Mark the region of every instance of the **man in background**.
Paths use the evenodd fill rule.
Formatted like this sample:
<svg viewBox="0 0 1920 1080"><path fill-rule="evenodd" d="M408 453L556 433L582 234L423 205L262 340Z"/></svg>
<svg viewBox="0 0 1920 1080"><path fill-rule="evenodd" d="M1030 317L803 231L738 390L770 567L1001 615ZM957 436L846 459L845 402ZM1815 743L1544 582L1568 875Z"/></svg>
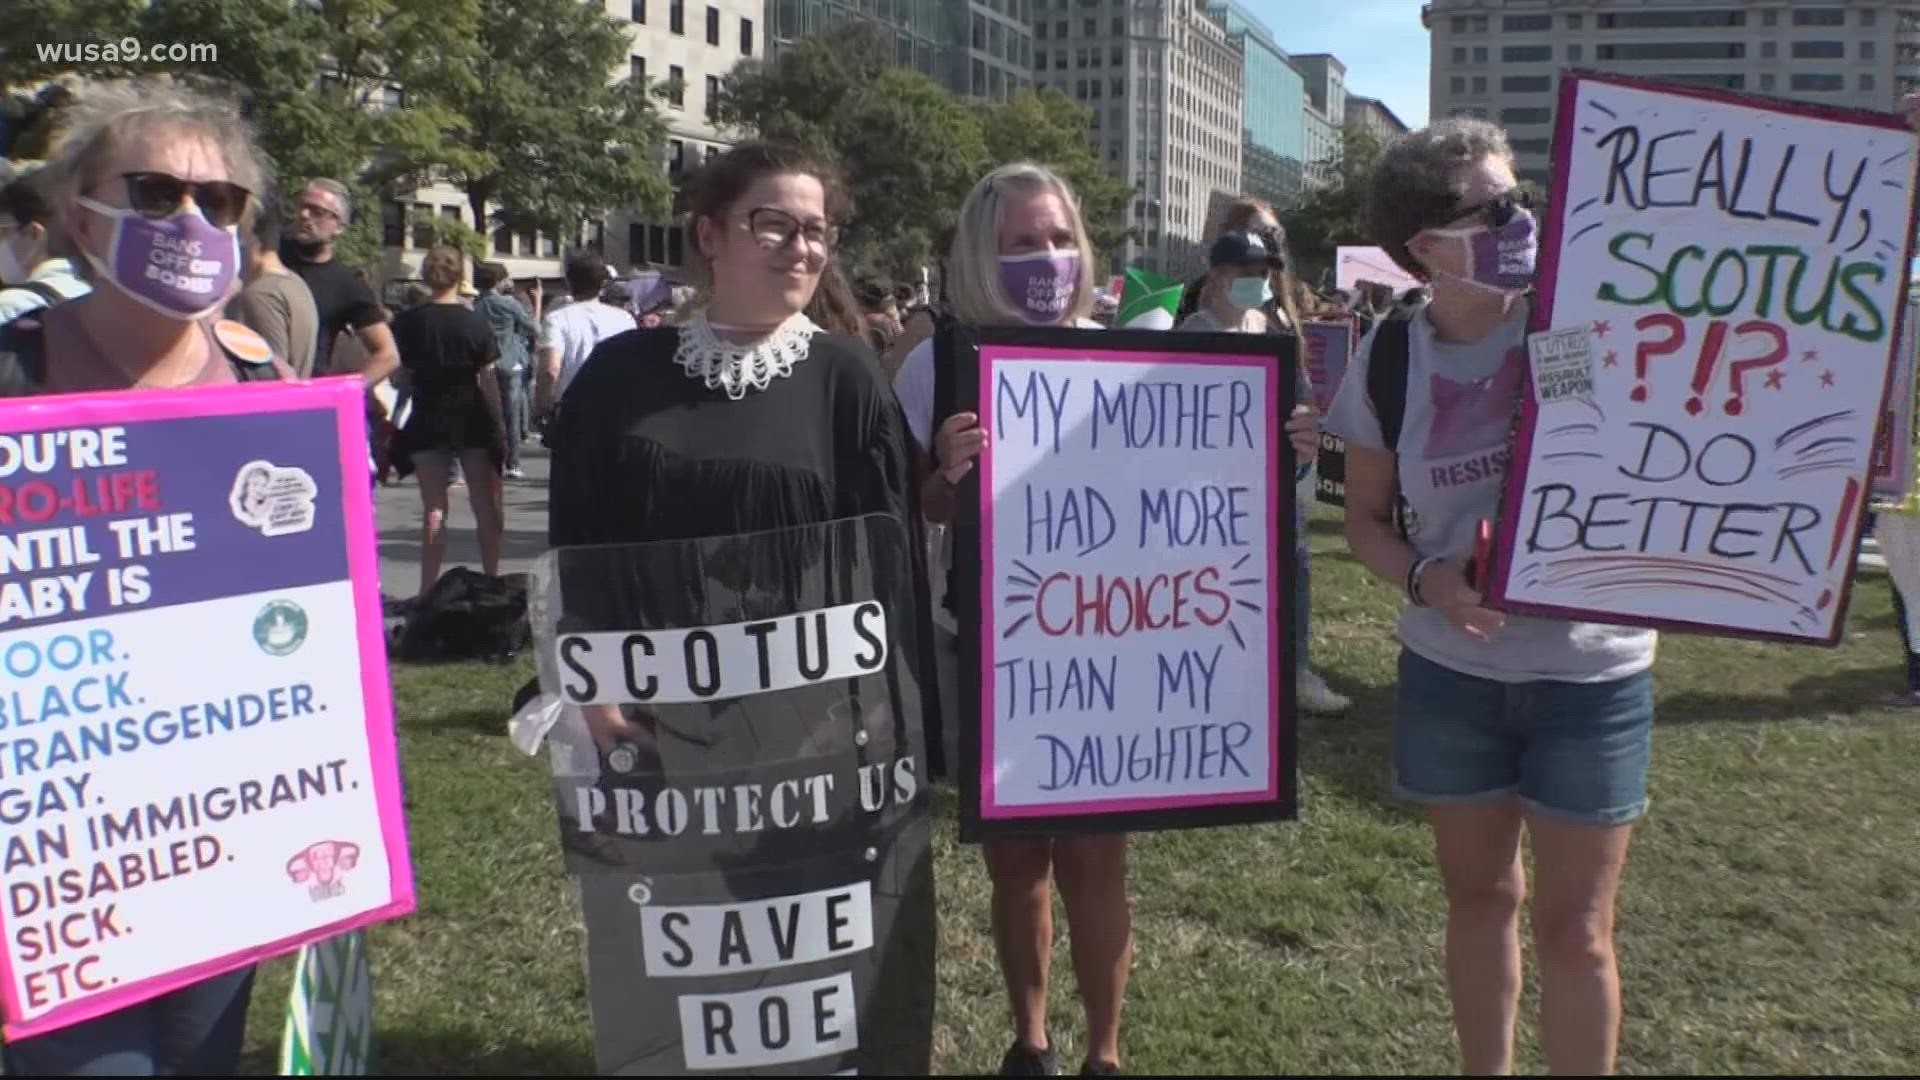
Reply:
<svg viewBox="0 0 1920 1080"><path fill-rule="evenodd" d="M554 309L545 316L537 366L536 411L543 419L554 410L573 378L602 340L636 328L633 314L605 303L598 299L611 280L604 260L598 254L582 253L568 258L564 271L572 302Z"/></svg>
<svg viewBox="0 0 1920 1080"><path fill-rule="evenodd" d="M244 288L227 303L225 316L246 325L264 338L275 353L302 379L313 376L319 333L319 316L313 295L303 280L287 268L278 255L281 242L282 206L269 189L256 194L260 203L251 232L245 237Z"/></svg>
<svg viewBox="0 0 1920 1080"><path fill-rule="evenodd" d="M520 461L521 445L527 434L529 383L531 373L530 344L538 338L539 330L534 318L512 293L512 282L506 267L498 261L480 264L474 271L474 283L480 294L474 304L474 310L486 318L493 332L499 353L495 368L499 383L504 425L507 435L505 476L510 479L522 479L525 475Z"/></svg>
<svg viewBox="0 0 1920 1080"><path fill-rule="evenodd" d="M369 389L391 376L398 365L397 351L384 312L368 285L335 257L335 243L351 222L351 206L347 189L337 181L321 178L310 181L298 196L294 206L291 232L281 250L282 262L307 285L316 304L319 330L312 375L338 374L331 360L340 334L350 332L360 339L365 352L358 371Z"/></svg>

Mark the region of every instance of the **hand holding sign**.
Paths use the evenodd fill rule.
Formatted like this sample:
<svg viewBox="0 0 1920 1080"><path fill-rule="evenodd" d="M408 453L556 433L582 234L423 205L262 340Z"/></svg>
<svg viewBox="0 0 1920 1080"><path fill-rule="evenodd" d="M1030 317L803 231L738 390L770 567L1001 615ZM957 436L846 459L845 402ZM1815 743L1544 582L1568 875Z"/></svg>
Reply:
<svg viewBox="0 0 1920 1080"><path fill-rule="evenodd" d="M1452 559L1441 559L1429 564L1421 576L1418 589L1423 600L1430 606L1441 611L1455 627L1477 641L1488 642L1504 627L1505 616L1485 607L1483 596L1469 581L1465 570Z"/></svg>
<svg viewBox="0 0 1920 1080"><path fill-rule="evenodd" d="M938 467L949 484L958 483L972 469L974 460L986 446L987 437L975 412L960 412L949 417L942 423L935 436L934 447Z"/></svg>
<svg viewBox="0 0 1920 1080"><path fill-rule="evenodd" d="M1286 433L1295 453L1298 468L1303 469L1314 461L1319 445L1319 435L1313 407L1306 405L1297 405L1284 426Z"/></svg>

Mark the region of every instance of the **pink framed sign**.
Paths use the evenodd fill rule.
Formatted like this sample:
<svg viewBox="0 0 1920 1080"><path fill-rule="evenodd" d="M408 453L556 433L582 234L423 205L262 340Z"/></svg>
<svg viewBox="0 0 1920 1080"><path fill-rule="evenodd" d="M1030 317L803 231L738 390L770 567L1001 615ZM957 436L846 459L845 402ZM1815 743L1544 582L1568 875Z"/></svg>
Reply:
<svg viewBox="0 0 1920 1080"><path fill-rule="evenodd" d="M1490 601L1508 611L1561 618L1832 646L1842 633L1878 426L1893 378L1906 310L1920 141L1898 118L1578 72L1562 79L1555 147L1556 181L1545 231L1529 349L1531 360L1510 475L1486 580Z"/></svg>
<svg viewBox="0 0 1920 1080"><path fill-rule="evenodd" d="M392 724L361 386L357 378L316 382L20 399L0 403L0 696L0 821L4 821L0 967L9 1039L45 1033L351 929L411 913L415 901Z"/></svg>
<svg viewBox="0 0 1920 1080"><path fill-rule="evenodd" d="M1281 424L1293 407L1294 344L1277 336L959 327L938 346L950 351L958 407L977 410L989 445L962 488L955 551L960 636L962 837L1068 830L1150 830L1293 817L1296 797L1292 621L1294 528L1292 454Z"/></svg>

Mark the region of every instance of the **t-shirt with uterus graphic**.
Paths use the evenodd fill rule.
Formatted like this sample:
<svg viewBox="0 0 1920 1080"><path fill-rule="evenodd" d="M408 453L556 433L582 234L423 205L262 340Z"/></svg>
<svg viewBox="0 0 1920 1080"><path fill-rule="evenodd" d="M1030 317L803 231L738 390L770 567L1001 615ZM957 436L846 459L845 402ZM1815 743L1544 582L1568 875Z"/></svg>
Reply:
<svg viewBox="0 0 1920 1080"><path fill-rule="evenodd" d="M1411 544L1422 555L1465 560L1474 554L1479 520L1496 518L1511 457L1513 422L1525 383L1527 309L1525 304L1482 341L1463 345L1439 341L1424 309L1409 325L1408 388L1397 457L1399 481L1410 510ZM1403 646L1428 660L1470 675L1509 683L1545 679L1575 682L1609 681L1638 673L1651 665L1657 640L1653 630L1511 615L1491 642L1480 642L1459 631L1440 610L1408 606L1398 626ZM1327 417L1326 428L1353 445L1379 450L1386 447L1368 392L1367 370L1374 336L1370 333L1358 346Z"/></svg>

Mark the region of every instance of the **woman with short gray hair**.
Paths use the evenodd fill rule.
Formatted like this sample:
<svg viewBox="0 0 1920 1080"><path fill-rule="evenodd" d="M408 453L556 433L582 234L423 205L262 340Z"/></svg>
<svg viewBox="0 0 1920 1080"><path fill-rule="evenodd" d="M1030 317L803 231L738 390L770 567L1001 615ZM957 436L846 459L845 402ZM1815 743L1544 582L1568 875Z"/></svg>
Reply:
<svg viewBox="0 0 1920 1080"><path fill-rule="evenodd" d="M164 82L92 84L65 113L45 173L49 201L74 249L91 265L96 286L88 295L48 309L34 341L0 341L0 360L12 358L14 371L0 373L0 395L139 390L290 378L292 374L256 333L217 317L240 280L240 229L251 221L262 170L243 121L232 106ZM254 972L250 965L36 1037L6 1043L1 1054L8 1075L231 1075L237 1072ZM187 250L198 252L188 265L170 255Z"/></svg>
<svg viewBox="0 0 1920 1080"><path fill-rule="evenodd" d="M1431 298L1379 323L1354 355L1327 423L1348 442L1346 534L1352 551L1370 570L1405 591L1392 763L1396 794L1426 806L1448 902L1446 967L1464 1072L1508 1073L1522 979L1518 919L1527 884L1519 849L1523 830L1532 837L1536 880L1531 919L1542 978L1541 1025L1546 1063L1551 1073L1603 1074L1614 1068L1621 1012L1613 938L1615 899L1633 824L1646 810L1653 715L1653 631L1503 614L1485 607L1476 574L1482 530L1496 516L1511 454L1511 427L1525 387L1526 333L1538 233L1503 130L1483 121L1454 117L1402 137L1385 149L1372 174L1369 209L1374 242L1431 287Z"/></svg>

